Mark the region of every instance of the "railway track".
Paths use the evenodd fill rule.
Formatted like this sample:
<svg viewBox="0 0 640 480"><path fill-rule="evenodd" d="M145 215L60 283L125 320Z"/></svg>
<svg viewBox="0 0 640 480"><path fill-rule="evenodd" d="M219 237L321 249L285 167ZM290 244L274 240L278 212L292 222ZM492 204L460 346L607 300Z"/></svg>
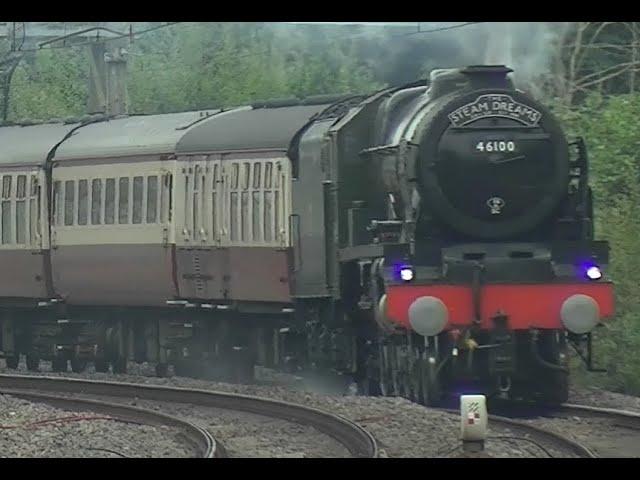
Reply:
<svg viewBox="0 0 640 480"><path fill-rule="evenodd" d="M518 431L521 434L517 436L490 436L488 441L501 440L522 441L531 442L541 449L550 457L554 457L553 451L562 452L568 452L581 458L596 458L597 456L589 447L582 443L575 440L564 434L535 425L498 415L490 414L489 419L490 425Z"/></svg>
<svg viewBox="0 0 640 480"><path fill-rule="evenodd" d="M520 425L534 426L555 434L564 436L586 449L591 457L640 457L640 413L618 409L572 404L567 403L560 406L547 407L543 406L512 406L499 408L503 419L515 422Z"/></svg>
<svg viewBox="0 0 640 480"><path fill-rule="evenodd" d="M640 414L623 410L603 408L582 405L566 404L561 409L561 413L590 421L595 421L596 431L588 441L597 456L602 457L625 457L640 458Z"/></svg>
<svg viewBox="0 0 640 480"><path fill-rule="evenodd" d="M181 420L149 410L126 406L119 404L91 401L77 397L86 396L95 396L118 397L150 401L189 404L227 410L239 411L274 418L309 426L331 437L346 448L353 457L374 458L378 456L378 446L373 436L357 424L339 416L316 409L285 402L251 396L185 388L98 381L81 379L44 377L40 376L4 375L0 376L0 392L32 399L49 397L51 401L69 402L98 402L97 408L123 409L122 414L135 412L157 415L153 418L168 417L164 421ZM215 445L218 456L222 455L222 447L210 436L209 441ZM195 429L205 432L200 427L190 424L191 436L195 435ZM60 396L73 394L72 398Z"/></svg>
<svg viewBox="0 0 640 480"><path fill-rule="evenodd" d="M91 411L98 414L106 415L119 420L132 423L170 427L179 431L181 437L191 448L197 452L197 456L201 458L220 458L225 456L224 448L217 442L210 433L194 424L176 417L147 409L95 400L76 398L71 398L63 396L20 389L1 387L0 394L9 395L33 402L47 404L51 406L67 410Z"/></svg>
<svg viewBox="0 0 640 480"><path fill-rule="evenodd" d="M514 431L518 435L506 436L490 436L489 441L501 440L527 442L534 445L548 456L552 457L565 452L581 458L596 458L614 453L610 447L602 448L601 442L594 442L584 435L578 435L572 438L569 426L569 434L542 426L537 425L534 421L525 421L533 415L521 409L517 414L517 409L499 408L494 413L489 415L490 424L501 429L508 429ZM547 414L562 415L566 417L576 416L603 419L610 423L615 427L630 429L638 431L637 438L629 442L623 456L640 456L640 437L640 414L621 410L592 407L584 405L567 404L549 409ZM442 408L441 410L458 416L460 410L449 408ZM617 442L624 441L624 437L620 437ZM277 380L271 383L277 385Z"/></svg>
<svg viewBox="0 0 640 480"><path fill-rule="evenodd" d="M166 419L157 418L160 414L148 408L153 402L162 403L188 404L215 409L243 412L310 426L343 445L353 457L378 457L378 446L371 434L358 425L362 423L356 417L353 421L318 410L291 403L247 395L224 393L198 388L173 387L58 377L0 374L0 392L36 401L44 395L55 396L50 403L57 401L89 402L86 397L121 397L115 401L147 400L147 409L139 409L156 418L148 418L144 422L168 425ZM567 456L584 458L607 457L640 457L640 414L622 410L567 404L560 407L500 407L490 414L491 433L487 442L507 442L530 446L529 451L537 450L536 455L555 457ZM210 439L215 448L215 457L225 456L221 442ZM194 439L199 434L187 428L192 438L191 443L199 442L198 452L203 452L203 441ZM111 403L108 408L133 409L127 405ZM202 432L199 421L191 419L191 427ZM456 418L460 413L453 409L442 409ZM127 415L125 412L99 410L105 413ZM163 408L164 415L172 409ZM88 406L77 404L77 408Z"/></svg>

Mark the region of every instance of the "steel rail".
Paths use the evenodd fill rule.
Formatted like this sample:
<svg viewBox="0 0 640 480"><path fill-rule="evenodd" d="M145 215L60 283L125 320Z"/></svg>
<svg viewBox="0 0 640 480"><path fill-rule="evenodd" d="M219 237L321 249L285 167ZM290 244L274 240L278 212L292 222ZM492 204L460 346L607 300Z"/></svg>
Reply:
<svg viewBox="0 0 640 480"><path fill-rule="evenodd" d="M311 426L342 444L354 457L371 458L379 457L378 446L373 436L359 425L343 417L317 409L282 401L253 396L189 388L134 384L121 382L108 382L70 378L0 374L0 390L11 389L15 390L62 393L78 395L108 396L176 403L183 403L244 412L281 419L288 421Z"/></svg>
<svg viewBox="0 0 640 480"><path fill-rule="evenodd" d="M192 448L196 450L201 458L225 457L224 449L216 441L209 432L187 421L162 413L147 409L120 404L88 399L73 398L50 394L38 393L28 390L3 387L0 390L0 394L10 395L33 402L45 403L55 407L67 410L78 410L89 411L110 416L116 419L128 422L148 425L172 427L179 430L180 434Z"/></svg>
<svg viewBox="0 0 640 480"><path fill-rule="evenodd" d="M580 457L585 458L597 458L597 455L587 446L559 433L534 425L506 417L493 414L489 414L489 422L502 426L513 427L519 430L527 432L533 439L544 442L547 445L551 444L564 450L568 450ZM449 409L440 409L455 414L459 414L459 410Z"/></svg>

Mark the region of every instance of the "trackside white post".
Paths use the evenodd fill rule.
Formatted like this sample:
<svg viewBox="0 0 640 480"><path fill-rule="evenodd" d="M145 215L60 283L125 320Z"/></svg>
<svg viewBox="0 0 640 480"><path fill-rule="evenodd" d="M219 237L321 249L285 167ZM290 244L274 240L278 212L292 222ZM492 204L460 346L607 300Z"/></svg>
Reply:
<svg viewBox="0 0 640 480"><path fill-rule="evenodd" d="M484 443L487 437L488 417L486 402L486 397L483 395L462 395L460 398L461 424L461 438L464 452L479 452L484 450Z"/></svg>

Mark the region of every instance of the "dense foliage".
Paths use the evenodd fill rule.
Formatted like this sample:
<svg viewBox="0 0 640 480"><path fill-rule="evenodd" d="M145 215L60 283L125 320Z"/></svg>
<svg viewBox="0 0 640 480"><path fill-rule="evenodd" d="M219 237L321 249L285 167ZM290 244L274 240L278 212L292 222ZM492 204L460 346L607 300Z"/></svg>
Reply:
<svg viewBox="0 0 640 480"><path fill-rule="evenodd" d="M405 35L406 29L382 29L378 27L302 26L246 23L242 24L186 23L150 32L129 45L128 83L131 113L155 113L237 105L260 99L375 90L386 85L414 81L434 68L492 61L484 53L491 45L510 48L504 61L525 74L519 79L553 105L570 132L586 137L592 161L592 183L596 197L597 235L612 242L612 274L617 283L618 319L599 335L604 345L598 362L610 371L609 375L583 376L587 381L640 395L640 188L637 177L640 170L640 130L637 118L640 107L640 94L635 77L640 65L640 28L638 23L592 23L516 26L508 33L510 40L490 38L492 30L475 26L429 36ZM14 120L76 116L85 112L89 67L88 54L84 47L38 51L24 55L4 92L8 99L7 119ZM7 41L0 44L0 79L7 79L1 58L10 54Z"/></svg>
<svg viewBox="0 0 640 480"><path fill-rule="evenodd" d="M637 174L640 170L640 129L638 125L638 113L640 109L640 93L609 96L605 98L597 94L592 95L579 107L566 111L562 115L569 130L584 137L588 143L592 169L592 185L595 196L596 220L596 237L610 241L611 247L611 275L616 283L617 317L608 327L598 332L598 344L602 346L597 355L597 366L606 368L609 374L585 374L586 381L624 392L640 394L640 187Z"/></svg>

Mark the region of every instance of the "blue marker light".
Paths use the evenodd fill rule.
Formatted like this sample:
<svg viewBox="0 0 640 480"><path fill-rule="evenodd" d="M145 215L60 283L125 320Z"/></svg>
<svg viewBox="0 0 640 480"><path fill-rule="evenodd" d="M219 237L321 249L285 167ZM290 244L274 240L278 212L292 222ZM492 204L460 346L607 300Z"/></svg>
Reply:
<svg viewBox="0 0 640 480"><path fill-rule="evenodd" d="M602 272L598 266L592 265L587 268L586 273L587 278L591 280L597 280L601 278L602 278Z"/></svg>
<svg viewBox="0 0 640 480"><path fill-rule="evenodd" d="M405 266L400 268L400 277L403 281L408 282L414 279L414 272L411 266Z"/></svg>

